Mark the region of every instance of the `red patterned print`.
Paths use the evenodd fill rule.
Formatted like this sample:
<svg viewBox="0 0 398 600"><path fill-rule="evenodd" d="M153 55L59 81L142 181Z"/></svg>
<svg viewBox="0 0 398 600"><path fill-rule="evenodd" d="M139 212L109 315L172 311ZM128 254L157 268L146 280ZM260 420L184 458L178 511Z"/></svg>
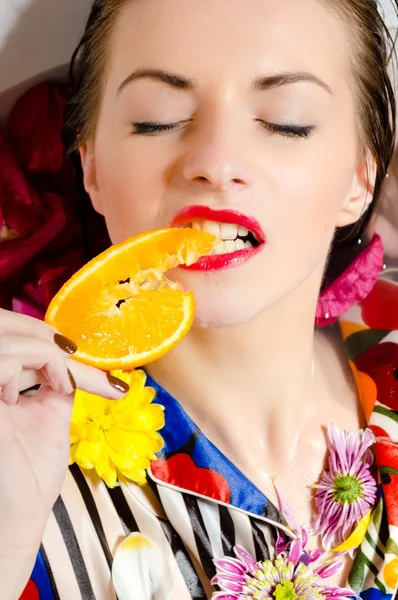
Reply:
<svg viewBox="0 0 398 600"><path fill-rule="evenodd" d="M158 460L152 463L151 467L153 475L158 479L164 482L205 496L226 503L230 503L230 491L228 483L223 476L209 469L197 467L190 456L186 454L178 454L167 460Z"/></svg>
<svg viewBox="0 0 398 600"><path fill-rule="evenodd" d="M33 581L34 580L29 580L28 584L27 585L20 598L20 600L40 600L40 597L39 592L36 585Z"/></svg>
<svg viewBox="0 0 398 600"><path fill-rule="evenodd" d="M380 279L376 283L370 294L361 302L362 312L362 319L370 328L382 330L398 330L398 313L397 309L398 303L398 286L392 282Z"/></svg>
<svg viewBox="0 0 398 600"><path fill-rule="evenodd" d="M393 410L398 410L398 345L394 342L384 342L372 347L358 356L355 360L355 365L359 371L365 373L371 377L375 383L377 388L377 400L381 403Z"/></svg>
<svg viewBox="0 0 398 600"><path fill-rule="evenodd" d="M383 485L385 498L388 514L389 525L398 526L398 504L397 500L398 496L398 448L396 443L388 439L376 441L375 448L376 457L378 464Z"/></svg>

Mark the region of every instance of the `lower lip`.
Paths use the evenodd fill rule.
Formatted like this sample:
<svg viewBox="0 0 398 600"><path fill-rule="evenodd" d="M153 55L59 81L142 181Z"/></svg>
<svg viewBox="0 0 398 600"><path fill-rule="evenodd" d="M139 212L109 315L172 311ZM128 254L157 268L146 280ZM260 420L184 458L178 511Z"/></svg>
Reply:
<svg viewBox="0 0 398 600"><path fill-rule="evenodd" d="M202 257L195 263L189 266L185 265L181 265L179 268L186 270L197 271L212 271L228 269L240 266L248 261L261 251L264 245L262 242L259 246L248 249L241 250L231 253L216 255L210 255Z"/></svg>

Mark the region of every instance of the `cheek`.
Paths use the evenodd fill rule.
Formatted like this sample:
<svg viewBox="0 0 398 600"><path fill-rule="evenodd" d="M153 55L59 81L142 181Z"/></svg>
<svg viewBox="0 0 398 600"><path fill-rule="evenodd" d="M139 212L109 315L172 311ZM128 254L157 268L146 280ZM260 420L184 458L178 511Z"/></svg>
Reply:
<svg viewBox="0 0 398 600"><path fill-rule="evenodd" d="M136 152L128 141L124 144L102 146L97 153L96 161L97 179L103 212L112 242L117 243L129 237L154 228L164 226L164 214L163 199L166 186L166 176L167 165L157 156L146 156Z"/></svg>
<svg viewBox="0 0 398 600"><path fill-rule="evenodd" d="M348 146L340 139L319 140L321 141L307 150L303 144L303 153L296 153L295 160L287 162L280 161L279 165L284 165L275 168L276 175L273 181L272 197L272 210L268 214L269 225L268 234L269 241L283 265L279 267L290 270L298 268L308 273L321 261L325 260L336 226L339 215L352 189L356 161L355 144Z"/></svg>

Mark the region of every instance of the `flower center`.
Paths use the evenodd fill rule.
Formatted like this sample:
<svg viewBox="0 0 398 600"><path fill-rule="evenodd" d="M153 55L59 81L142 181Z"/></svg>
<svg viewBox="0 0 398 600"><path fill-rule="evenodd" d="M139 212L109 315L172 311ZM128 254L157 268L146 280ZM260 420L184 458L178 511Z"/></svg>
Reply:
<svg viewBox="0 0 398 600"><path fill-rule="evenodd" d="M276 587L273 593L275 600L295 600L299 597L296 592L294 585L292 581L282 580Z"/></svg>
<svg viewBox="0 0 398 600"><path fill-rule="evenodd" d="M360 480L356 476L352 475L339 475L334 482L334 497L336 501L343 505L349 503L347 504L351 504L358 501L362 497L363 493L362 485Z"/></svg>

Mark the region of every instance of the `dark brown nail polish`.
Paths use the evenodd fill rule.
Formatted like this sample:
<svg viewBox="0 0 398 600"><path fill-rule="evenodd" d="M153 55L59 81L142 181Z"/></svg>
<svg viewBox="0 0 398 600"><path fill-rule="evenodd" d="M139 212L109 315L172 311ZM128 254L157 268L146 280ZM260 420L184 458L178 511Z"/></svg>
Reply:
<svg viewBox="0 0 398 600"><path fill-rule="evenodd" d="M70 340L66 337L58 333L57 332L54 336L54 341L59 348L66 353L70 355L75 353L77 351L78 347L72 340Z"/></svg>
<svg viewBox="0 0 398 600"><path fill-rule="evenodd" d="M75 380L70 370L68 368L68 375L71 383L74 390L75 392L77 388L77 386Z"/></svg>
<svg viewBox="0 0 398 600"><path fill-rule="evenodd" d="M119 391L123 393L127 393L128 392L130 388L128 384L120 379L116 377L115 377L109 373L107 373L107 377L110 384L113 387Z"/></svg>

